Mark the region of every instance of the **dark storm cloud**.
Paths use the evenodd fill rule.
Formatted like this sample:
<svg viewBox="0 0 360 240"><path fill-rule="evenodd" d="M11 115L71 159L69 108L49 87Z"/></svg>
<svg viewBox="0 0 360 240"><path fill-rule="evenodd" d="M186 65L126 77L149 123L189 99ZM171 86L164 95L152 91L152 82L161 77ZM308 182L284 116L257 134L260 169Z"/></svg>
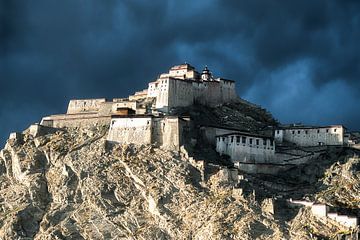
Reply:
<svg viewBox="0 0 360 240"><path fill-rule="evenodd" d="M360 92L360 45L360 5L358 1L263 1L257 0L249 1L221 0L203 1L140 1L136 0L116 1L69 0L61 1L12 1L0 0L0 106L1 140L11 131L21 130L31 123L39 120L43 115L65 111L68 100L72 98L110 97L122 97L146 87L147 82L172 65L187 61L200 68L206 64L218 75L237 80L238 94L269 108L281 121L301 121L311 123L345 123L351 128L360 129L358 109Z"/></svg>

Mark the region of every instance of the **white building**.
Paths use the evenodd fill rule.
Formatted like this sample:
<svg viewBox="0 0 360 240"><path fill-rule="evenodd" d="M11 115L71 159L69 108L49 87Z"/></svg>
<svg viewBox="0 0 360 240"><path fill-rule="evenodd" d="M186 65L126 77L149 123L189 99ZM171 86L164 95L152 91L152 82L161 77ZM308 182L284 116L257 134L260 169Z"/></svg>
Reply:
<svg viewBox="0 0 360 240"><path fill-rule="evenodd" d="M170 150L179 150L179 148L183 143L185 135L188 130L189 122L185 119L175 116L157 117L149 115L135 115L133 116L112 116L110 127L107 139L109 141L118 143L135 144L154 144Z"/></svg>
<svg viewBox="0 0 360 240"><path fill-rule="evenodd" d="M300 146L308 146L331 145L344 145L344 136L346 129L341 125L333 125L331 126L318 127L304 126L295 126L283 128L276 129L274 134L275 142L280 143L287 142L294 143Z"/></svg>
<svg viewBox="0 0 360 240"><path fill-rule="evenodd" d="M275 144L272 138L260 135L245 133L238 132L236 133L232 133L216 136L216 151L221 155L229 155L232 162L257 163L262 163L271 162L274 160L275 152Z"/></svg>
<svg viewBox="0 0 360 240"><path fill-rule="evenodd" d="M237 98L234 81L221 78L214 78L206 66L201 75L189 64L183 64L171 68L168 73L161 74L158 79L151 83L150 81L147 92L147 97L151 97L156 98L156 109L160 111L167 112L174 107L182 107L189 106L197 102L206 105L210 105L210 106L229 102Z"/></svg>

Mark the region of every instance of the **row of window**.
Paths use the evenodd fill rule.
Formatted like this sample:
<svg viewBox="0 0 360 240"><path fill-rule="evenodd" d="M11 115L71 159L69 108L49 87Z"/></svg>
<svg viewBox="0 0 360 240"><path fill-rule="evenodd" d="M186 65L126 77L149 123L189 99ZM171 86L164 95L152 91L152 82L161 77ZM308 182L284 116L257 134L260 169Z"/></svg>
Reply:
<svg viewBox="0 0 360 240"><path fill-rule="evenodd" d="M260 139L256 138L254 139L250 137L249 138L247 142L247 137L243 136L232 136L230 137L230 141L232 144L235 140L237 144L238 143L242 142L240 143L244 144L249 143L251 145L255 143L255 145L260 145ZM262 143L265 147L267 144L268 141L271 147L272 145L273 147L273 140L270 140L262 139ZM222 139L222 141L225 142L226 137L219 137L218 140L219 143Z"/></svg>
<svg viewBox="0 0 360 240"><path fill-rule="evenodd" d="M291 131L293 135L294 134L297 132L297 134L301 134L301 132L305 132L303 133L308 134L309 132L309 130L293 130ZM329 133L330 131L330 129L326 129L326 133ZM336 128L334 129L333 130L334 133L338 131L337 130ZM277 130L276 133L279 134L280 134L280 130ZM317 133L320 133L320 129L319 130L318 128Z"/></svg>

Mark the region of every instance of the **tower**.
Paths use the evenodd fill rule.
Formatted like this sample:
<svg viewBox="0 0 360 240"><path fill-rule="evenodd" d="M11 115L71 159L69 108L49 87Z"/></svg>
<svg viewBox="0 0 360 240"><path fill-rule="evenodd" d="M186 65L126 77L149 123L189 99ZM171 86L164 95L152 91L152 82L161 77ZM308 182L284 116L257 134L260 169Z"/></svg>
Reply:
<svg viewBox="0 0 360 240"><path fill-rule="evenodd" d="M204 81L211 81L212 77L211 73L206 65L203 71L202 70L201 79Z"/></svg>

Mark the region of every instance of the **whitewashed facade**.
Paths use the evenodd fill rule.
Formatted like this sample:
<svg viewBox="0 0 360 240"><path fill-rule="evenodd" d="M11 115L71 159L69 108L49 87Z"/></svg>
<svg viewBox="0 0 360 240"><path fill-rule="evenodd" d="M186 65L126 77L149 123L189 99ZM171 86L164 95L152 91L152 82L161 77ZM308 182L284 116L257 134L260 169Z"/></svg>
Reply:
<svg viewBox="0 0 360 240"><path fill-rule="evenodd" d="M167 112L174 107L182 107L189 106L197 102L206 105L214 105L232 101L237 98L234 81L221 78L213 78L210 72L206 67L200 75L190 64L183 64L171 68L168 73L161 74L158 79L151 83L150 81L147 92L147 97L151 97L156 98L156 108L160 111Z"/></svg>
<svg viewBox="0 0 360 240"><path fill-rule="evenodd" d="M108 141L112 142L130 144L154 144L170 150L178 150L183 143L184 137L186 133L189 122L181 118L172 116L160 117L145 115L137 115L135 116L113 116L111 120L109 132L107 138Z"/></svg>
<svg viewBox="0 0 360 240"><path fill-rule="evenodd" d="M231 133L227 134L216 136L216 151L221 155L229 155L232 162L257 163L262 163L273 162L275 154L275 144L273 139L265 136L258 135L246 133Z"/></svg>
<svg viewBox="0 0 360 240"><path fill-rule="evenodd" d="M302 146L340 145L344 145L344 137L346 129L341 125L331 125L333 126L316 127L296 126L292 127L280 128L275 130L274 135L275 141L278 143L283 143L284 141L297 144L297 145Z"/></svg>

